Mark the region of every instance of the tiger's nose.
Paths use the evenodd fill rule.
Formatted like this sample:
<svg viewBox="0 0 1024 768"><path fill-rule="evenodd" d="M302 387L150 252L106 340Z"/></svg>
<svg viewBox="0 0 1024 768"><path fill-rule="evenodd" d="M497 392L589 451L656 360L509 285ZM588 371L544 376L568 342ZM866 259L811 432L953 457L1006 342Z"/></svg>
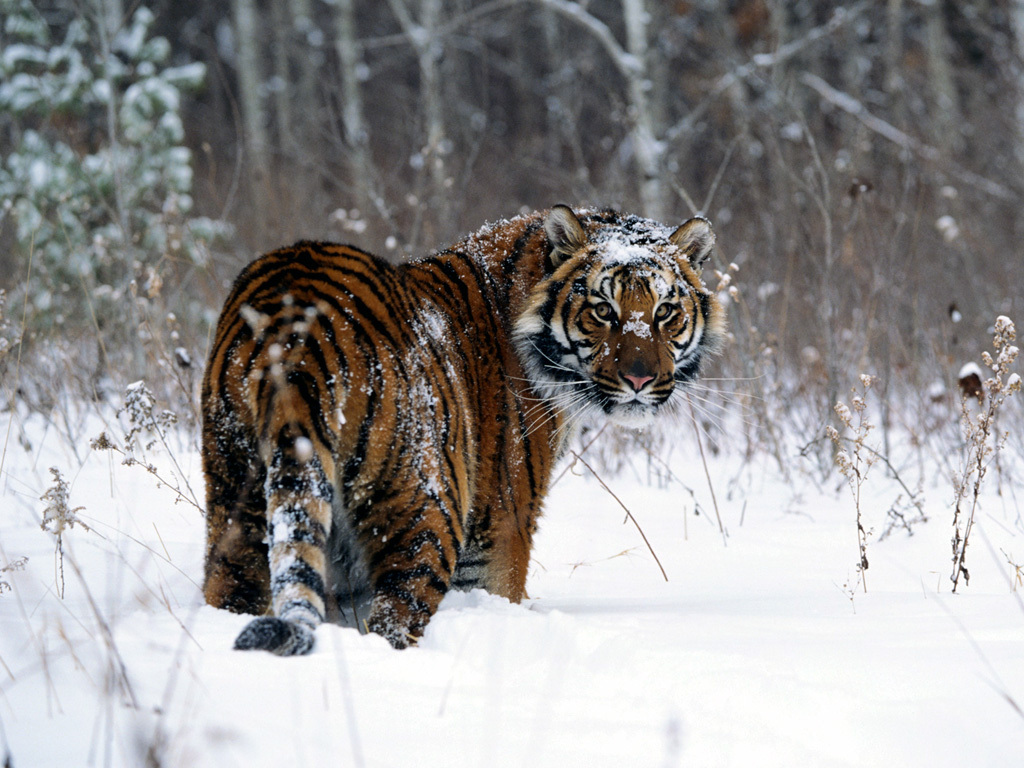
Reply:
<svg viewBox="0 0 1024 768"><path fill-rule="evenodd" d="M629 381L633 387L634 391L639 392L646 383L652 380L655 377L648 375L644 375L640 376L628 374L623 374L624 378Z"/></svg>

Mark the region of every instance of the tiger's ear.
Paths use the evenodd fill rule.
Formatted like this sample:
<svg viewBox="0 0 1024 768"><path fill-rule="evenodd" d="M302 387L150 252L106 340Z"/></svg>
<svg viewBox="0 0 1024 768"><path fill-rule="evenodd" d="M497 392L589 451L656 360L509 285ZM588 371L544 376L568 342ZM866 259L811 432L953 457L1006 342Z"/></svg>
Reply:
<svg viewBox="0 0 1024 768"><path fill-rule="evenodd" d="M586 243L586 234L580 221L568 206L560 204L553 207L544 219L544 227L552 250L549 255L549 261L552 267L557 267L578 250Z"/></svg>
<svg viewBox="0 0 1024 768"><path fill-rule="evenodd" d="M693 268L699 273L704 262L708 258L715 243L716 238L709 221L701 215L688 220L677 229L670 237L670 241L679 247Z"/></svg>

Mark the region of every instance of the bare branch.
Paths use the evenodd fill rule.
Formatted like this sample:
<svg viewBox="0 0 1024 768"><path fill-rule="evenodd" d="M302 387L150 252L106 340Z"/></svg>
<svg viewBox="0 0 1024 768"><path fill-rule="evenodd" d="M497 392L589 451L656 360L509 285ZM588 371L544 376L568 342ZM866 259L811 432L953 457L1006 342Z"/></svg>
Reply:
<svg viewBox="0 0 1024 768"><path fill-rule="evenodd" d="M835 89L818 76L805 72L799 78L801 82L819 94L824 100L855 118L870 130L900 147L928 161L944 165L952 173L966 183L988 194L1001 199L1013 201L1018 199L1018 195L1010 189L999 183L986 178L966 169L949 159L938 149L920 141L871 113L863 103L846 93Z"/></svg>
<svg viewBox="0 0 1024 768"><path fill-rule="evenodd" d="M524 4L528 0L494 0L475 7L450 19L437 27L436 33L438 37L454 34L478 19ZM360 47L364 50L373 50L410 44L412 40L408 32L407 22L412 23L407 11L403 6L396 14L403 29L400 33L371 38L359 41ZM394 10L396 5L389 0L390 7Z"/></svg>
<svg viewBox="0 0 1024 768"><path fill-rule="evenodd" d="M636 77L642 72L642 64L633 56L625 50L605 23L591 14L579 3L566 0L536 0L536 1L567 19L579 24L592 33L609 55L616 68L627 79Z"/></svg>
<svg viewBox="0 0 1024 768"><path fill-rule="evenodd" d="M872 4L863 1L848 8L838 8L828 22L811 30L804 36L781 46L772 53L756 54L746 63L721 76L701 103L697 105L681 120L666 133L665 141L672 142L692 129L695 124L710 108L715 99L727 91L733 86L758 71L772 68L792 58L815 43L831 35L860 16Z"/></svg>

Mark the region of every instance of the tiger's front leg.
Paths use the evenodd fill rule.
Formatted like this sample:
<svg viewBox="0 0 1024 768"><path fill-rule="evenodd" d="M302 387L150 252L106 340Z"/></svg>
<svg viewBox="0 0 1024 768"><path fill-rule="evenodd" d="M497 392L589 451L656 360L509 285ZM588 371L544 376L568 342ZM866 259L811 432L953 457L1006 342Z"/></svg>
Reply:
<svg viewBox="0 0 1024 768"><path fill-rule="evenodd" d="M518 604L527 597L526 584L531 551L531 545L535 524L532 516L526 518L525 524L520 524L514 505L506 499L501 514L492 514L492 506L486 505L468 525L466 537L452 581L453 588L467 591L478 587Z"/></svg>
<svg viewBox="0 0 1024 768"><path fill-rule="evenodd" d="M377 516L391 523L378 529L388 532L386 536L378 537L367 547L373 596L367 626L370 631L382 635L398 650L416 643L449 588L458 553L458 534L462 528L457 515L438 497L396 508L375 510Z"/></svg>

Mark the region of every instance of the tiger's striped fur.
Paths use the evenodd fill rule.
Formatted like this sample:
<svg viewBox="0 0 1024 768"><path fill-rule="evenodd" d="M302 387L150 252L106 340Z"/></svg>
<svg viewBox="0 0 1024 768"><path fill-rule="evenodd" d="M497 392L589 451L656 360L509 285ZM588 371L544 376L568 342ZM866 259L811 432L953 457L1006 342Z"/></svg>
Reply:
<svg viewBox="0 0 1024 768"><path fill-rule="evenodd" d="M308 652L331 597L371 596L367 626L401 649L420 636L447 589L481 587L517 602L523 599L532 540L555 462L579 420L592 412L629 425L645 424L691 379L722 336L722 310L700 282L699 268L715 241L709 225L698 217L673 230L639 217L559 207L487 227L447 250L395 267L352 247L306 242L259 257L239 275L222 310L202 385L203 457L207 486L206 600L214 606L260 615L244 629L235 646L291 654Z"/></svg>

